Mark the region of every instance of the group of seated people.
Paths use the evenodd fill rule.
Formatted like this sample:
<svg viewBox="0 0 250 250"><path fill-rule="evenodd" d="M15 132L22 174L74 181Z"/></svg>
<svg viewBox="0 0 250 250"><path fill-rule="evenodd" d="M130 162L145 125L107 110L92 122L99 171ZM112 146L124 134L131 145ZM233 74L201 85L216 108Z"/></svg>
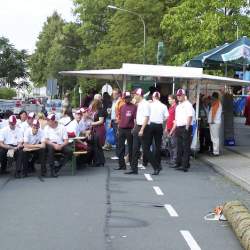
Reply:
<svg viewBox="0 0 250 250"><path fill-rule="evenodd" d="M21 111L18 116L11 114L7 119L0 119L0 161L1 165L0 174L8 174L7 169L8 163L15 159L15 178L27 177L30 172L35 171L34 164L38 159L41 166L40 176L47 176L47 164L49 167L51 177L57 177L60 169L72 156L72 151L82 151L86 152L85 158L86 162L97 166L104 165L105 161L102 149L102 136L97 133L104 125L104 120L99 111L94 109L100 104L93 104L93 109L83 108L77 110L71 118L67 113L70 113L65 109L63 112L63 116L59 119L55 113L50 113L47 117L42 113L36 114L32 112L28 114L24 111ZM57 160L57 155L61 156L59 160Z"/></svg>

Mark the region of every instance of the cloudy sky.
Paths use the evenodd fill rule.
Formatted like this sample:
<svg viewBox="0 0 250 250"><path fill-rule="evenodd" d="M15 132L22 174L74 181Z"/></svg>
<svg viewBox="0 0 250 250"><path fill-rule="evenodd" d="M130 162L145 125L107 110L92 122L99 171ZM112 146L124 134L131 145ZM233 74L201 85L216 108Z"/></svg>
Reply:
<svg viewBox="0 0 250 250"><path fill-rule="evenodd" d="M18 49L27 49L30 53L34 51L35 47L35 43L38 36L42 29L44 22L46 22L46 18L52 14L55 9L62 15L63 19L69 21L73 19L72 11L73 5L72 0L0 0L0 36L3 36L9 39L12 44Z"/></svg>

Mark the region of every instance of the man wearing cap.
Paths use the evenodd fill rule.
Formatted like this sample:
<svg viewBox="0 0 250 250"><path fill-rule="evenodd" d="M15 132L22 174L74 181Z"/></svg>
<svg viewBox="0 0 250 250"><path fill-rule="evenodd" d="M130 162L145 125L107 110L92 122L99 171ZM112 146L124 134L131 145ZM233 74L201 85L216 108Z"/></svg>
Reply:
<svg viewBox="0 0 250 250"><path fill-rule="evenodd" d="M45 127L44 131L44 135L45 141L48 151L48 161L50 166L51 176L52 177L58 177L58 174L57 174L60 169L67 161L71 156L71 152L69 148L68 147L68 137L67 132L65 127L57 122L55 114L51 114L47 116L48 122L48 126ZM59 152L63 154L63 159L60 163L59 167L55 170L54 157L56 152Z"/></svg>
<svg viewBox="0 0 250 250"><path fill-rule="evenodd" d="M119 116L120 118L118 125L118 150L119 162L119 166L118 170L126 169L126 164L124 159L125 153L125 142L127 139L127 143L129 155L129 159L130 165L132 161L132 157L133 137L131 133L131 132L134 127L134 121L136 117L136 112L137 108L136 105L132 104L131 101L131 93L129 92L125 92L124 94L125 104L121 107ZM134 171L130 171L125 173L129 174L135 174L138 172Z"/></svg>
<svg viewBox="0 0 250 250"><path fill-rule="evenodd" d="M145 129L148 127L150 114L150 108L149 104L143 97L143 90L140 88L136 90L134 94L134 98L137 104L136 124L132 132L133 136L133 151L132 155L131 172L134 173L138 173L138 162L140 155L140 150L141 144L144 148L143 143L144 142L143 138L146 133Z"/></svg>
<svg viewBox="0 0 250 250"><path fill-rule="evenodd" d="M175 124L176 128L177 146L177 156L175 168L178 170L183 170L181 171L187 172L190 166L189 162L190 154L191 137L192 133L192 122L194 111L192 104L188 101L186 97L185 90L183 89L178 89L176 94L178 102L175 113Z"/></svg>
<svg viewBox="0 0 250 250"><path fill-rule="evenodd" d="M22 158L23 138L21 130L16 126L17 122L16 116L15 115L11 115L8 120L9 124L9 125L0 130L0 155L1 169L1 173L3 174L7 173L6 169L7 165L7 156L11 158L15 158L16 162L16 166L15 177L20 179L21 175L22 163Z"/></svg>
<svg viewBox="0 0 250 250"><path fill-rule="evenodd" d="M40 129L40 125L39 121L35 119L34 121L33 119L32 127L28 128L25 132L24 135L23 162L23 176L26 177L28 176L28 169L30 164L31 168L33 168L36 161L40 158L41 168L41 176L46 176L46 171L45 150L45 141L42 130ZM30 163L29 159L31 159Z"/></svg>
<svg viewBox="0 0 250 250"><path fill-rule="evenodd" d="M160 93L157 91L153 93L152 97L152 101L150 104L150 114L149 121L150 123L145 134L144 139L145 141L143 150L148 160L151 164L154 170L154 175L158 175L161 169L161 148L163 132L163 122L167 119L169 115L168 111L167 106L160 102ZM155 145L154 154L150 149L152 144L154 140Z"/></svg>

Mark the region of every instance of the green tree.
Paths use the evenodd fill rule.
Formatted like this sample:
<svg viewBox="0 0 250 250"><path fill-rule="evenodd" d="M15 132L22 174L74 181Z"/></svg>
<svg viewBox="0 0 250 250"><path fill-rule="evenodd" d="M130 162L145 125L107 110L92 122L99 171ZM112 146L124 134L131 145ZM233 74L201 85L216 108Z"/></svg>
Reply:
<svg viewBox="0 0 250 250"><path fill-rule="evenodd" d="M16 91L12 89L8 88L3 87L5 88L0 88L0 99L11 99L16 96Z"/></svg>
<svg viewBox="0 0 250 250"><path fill-rule="evenodd" d="M164 33L164 39L167 49L167 63L178 65L182 64L196 55L226 42L231 42L236 40L236 25L238 25L240 32L240 36L246 35L246 36L250 34L249 29L250 21L249 17L245 15L247 4L247 0L236 0L232 1L224 0L202 0L198 1L188 0L183 0L181 3L174 7L167 9L161 24L161 27Z"/></svg>
<svg viewBox="0 0 250 250"><path fill-rule="evenodd" d="M76 78L63 77L57 73L63 70L72 70L76 69L78 61L81 57L84 48L81 37L79 36L78 31L80 24L71 22L69 23L64 22L64 21L59 14L55 12L52 16L48 18L38 38L36 45L36 49L30 60L31 76L36 85L45 85L48 78L54 78L58 79L58 83L60 88L60 93L62 93L76 85Z"/></svg>
<svg viewBox="0 0 250 250"><path fill-rule="evenodd" d="M24 50L18 51L20 50L15 49L13 45L11 44L10 43L8 39L3 37L0 37L0 78L6 78L6 81L12 85L16 85L15 84L14 80L17 78L24 78L28 77L27 68L27 62L28 56L26 51Z"/></svg>

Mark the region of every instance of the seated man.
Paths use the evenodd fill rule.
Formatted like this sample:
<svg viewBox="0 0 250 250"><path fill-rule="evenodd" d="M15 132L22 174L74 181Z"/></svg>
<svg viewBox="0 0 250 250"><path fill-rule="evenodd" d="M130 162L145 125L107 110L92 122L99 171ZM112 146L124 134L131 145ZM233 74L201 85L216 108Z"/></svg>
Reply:
<svg viewBox="0 0 250 250"><path fill-rule="evenodd" d="M7 165L7 157L11 158L15 157L13 158L17 161L16 162L15 178L20 178L21 176L22 160L22 150L23 146L22 143L23 141L22 134L21 130L17 127L16 126L17 121L16 116L12 115L11 115L8 120L8 125L2 129L1 128L0 137L0 154L1 170L1 174L3 174L7 173L6 169Z"/></svg>
<svg viewBox="0 0 250 250"><path fill-rule="evenodd" d="M40 158L41 168L41 176L46 176L46 171L45 150L45 141L42 130L40 129L40 125L39 121L35 119L34 121L33 119L32 127L27 129L26 130L24 134L24 139L23 160L23 176L26 177L28 176L28 169L30 165L30 168L34 167L34 164L37 159ZM31 162L29 162L30 157L31 158Z"/></svg>
<svg viewBox="0 0 250 250"><path fill-rule="evenodd" d="M65 127L57 122L55 114L51 114L47 116L48 122L48 126L45 127L44 131L44 135L45 141L48 151L48 159L51 173L51 177L58 177L58 172L62 166L66 163L69 158L71 157L72 153L69 147L68 146L68 137L67 132ZM55 162L54 164L55 153L59 153L58 152L63 154L63 160L61 160L59 165L57 169L55 169Z"/></svg>

